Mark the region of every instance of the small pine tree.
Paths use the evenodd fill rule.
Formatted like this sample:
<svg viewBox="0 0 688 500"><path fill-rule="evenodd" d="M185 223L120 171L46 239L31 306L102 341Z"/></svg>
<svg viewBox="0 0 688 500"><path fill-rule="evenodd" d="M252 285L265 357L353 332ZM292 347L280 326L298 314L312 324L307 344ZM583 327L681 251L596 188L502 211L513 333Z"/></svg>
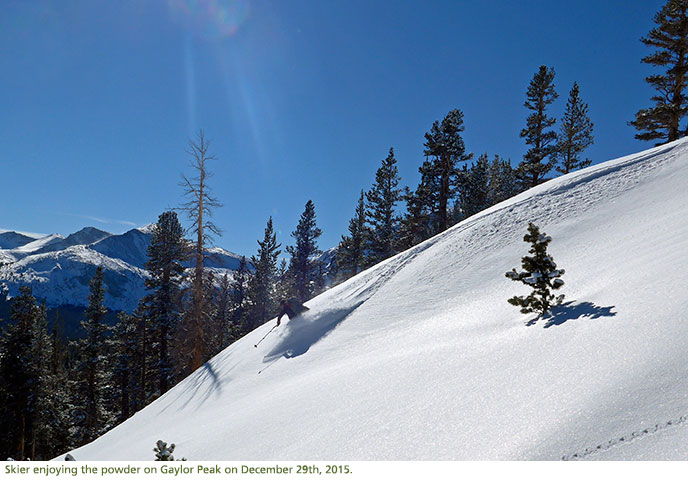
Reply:
<svg viewBox="0 0 688 500"><path fill-rule="evenodd" d="M560 164L556 169L565 175L574 170L585 167L591 164L591 159L581 159L582 152L593 143L593 124L587 115L588 106L580 99L578 84L574 82L566 107L564 117L561 124L561 130L558 136L557 153Z"/></svg>
<svg viewBox="0 0 688 500"><path fill-rule="evenodd" d="M175 444L173 443L168 446L167 443L161 440L158 440L154 449L153 450L155 453L156 458L155 461L176 461L173 455L175 448Z"/></svg>
<svg viewBox="0 0 688 500"><path fill-rule="evenodd" d="M555 74L554 69L542 65L534 76L529 85L527 92L527 99L523 106L534 112L527 117L526 128L522 129L520 136L526 140L526 144L530 146L517 170L517 174L525 189L536 186L543 181L545 175L554 167L557 149L556 144L557 135L556 131L550 129L555 123L557 119L548 117L546 113L547 107L559 96L555 91L553 82Z"/></svg>
<svg viewBox="0 0 688 500"><path fill-rule="evenodd" d="M558 269L551 255L547 255L547 248L552 239L544 233L540 233L538 226L529 222L528 233L523 237L524 241L531 244L530 255L521 258L523 271L510 270L504 275L509 279L520 282L534 289L529 296L515 296L507 300L511 304L521 308L521 313L526 314L534 312L542 316L548 313L554 305L560 304L564 298L564 294L556 296L551 292L563 286L564 282L560 278L564 273L564 269Z"/></svg>

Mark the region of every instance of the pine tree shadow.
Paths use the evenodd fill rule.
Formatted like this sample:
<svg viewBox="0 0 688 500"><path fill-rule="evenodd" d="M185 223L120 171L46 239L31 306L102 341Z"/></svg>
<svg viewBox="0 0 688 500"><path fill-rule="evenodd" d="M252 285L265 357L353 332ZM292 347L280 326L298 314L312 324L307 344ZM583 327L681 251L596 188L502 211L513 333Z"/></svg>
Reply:
<svg viewBox="0 0 688 500"><path fill-rule="evenodd" d="M180 390L176 391L177 396L169 401L160 411L159 413L163 412L173 405L179 400L185 397L187 398L180 408L184 410L192 401L196 402L197 407L207 400L213 393L221 394L222 390L222 384L214 366L215 359L211 359L190 375L188 378L189 389L185 391ZM168 392L160 397L162 398L172 393Z"/></svg>
<svg viewBox="0 0 688 500"><path fill-rule="evenodd" d="M615 306L610 306L602 307L590 302L585 302L575 303L575 301L569 301L553 308L549 314L529 321L526 326L531 326L537 323L541 318L545 323L543 328L548 328L560 325L568 321L582 318L597 319L603 317L614 317L617 313L612 310Z"/></svg>

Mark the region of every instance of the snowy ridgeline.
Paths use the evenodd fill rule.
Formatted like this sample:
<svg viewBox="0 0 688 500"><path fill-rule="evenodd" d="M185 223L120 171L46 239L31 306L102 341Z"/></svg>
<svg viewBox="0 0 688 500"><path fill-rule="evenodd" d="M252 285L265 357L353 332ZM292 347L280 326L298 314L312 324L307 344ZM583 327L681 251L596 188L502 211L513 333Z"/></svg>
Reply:
<svg viewBox="0 0 688 500"><path fill-rule="evenodd" d="M144 268L147 257L146 253L151 240L151 225L114 235L90 226L66 237L56 234L44 236L20 233L12 231L0 232L0 262L10 263L0 270L0 281L9 288L10 295L16 296L21 285L31 285L34 296L46 300L49 306L71 305L86 306L89 291L88 284L99 265L104 269L106 293L105 301L107 308L132 312L145 292L144 283L146 275ZM240 256L219 248L213 248L209 254L209 266L218 277L239 267Z"/></svg>
<svg viewBox="0 0 688 500"><path fill-rule="evenodd" d="M150 443L161 437L173 442L188 460L546 459L684 459L688 454L688 281L677 279L676 270L688 267L688 142L681 141L554 179L475 216L412 249L383 262L308 302L309 312L272 330L274 320L236 342L148 407L91 444L71 452L77 460L150 460ZM544 318L520 314L506 299L525 292L524 284L505 278L529 249L523 238L530 221L552 237L548 250L566 271L565 301Z"/></svg>

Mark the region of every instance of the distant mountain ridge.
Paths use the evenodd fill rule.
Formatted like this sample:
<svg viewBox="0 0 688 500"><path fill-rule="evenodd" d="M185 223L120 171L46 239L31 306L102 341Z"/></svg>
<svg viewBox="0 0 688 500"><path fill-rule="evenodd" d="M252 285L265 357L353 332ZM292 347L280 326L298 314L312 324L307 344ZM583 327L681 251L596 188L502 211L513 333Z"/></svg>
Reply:
<svg viewBox="0 0 688 500"><path fill-rule="evenodd" d="M106 292L105 305L112 310L133 311L145 293L147 250L152 238L152 224L117 235L92 227L86 227L66 237L56 234L38 237L17 231L0 231L0 261L6 264L0 271L0 282L6 286L11 297L16 295L20 286L29 285L37 298L44 299L49 306L60 306L65 305L86 306L89 292L88 285L98 266L103 267ZM218 274L230 273L238 268L241 256L220 248L214 248L209 253L208 266Z"/></svg>
<svg viewBox="0 0 688 500"><path fill-rule="evenodd" d="M0 234L0 249L10 249L27 244L35 239L25 235L14 231L8 231Z"/></svg>

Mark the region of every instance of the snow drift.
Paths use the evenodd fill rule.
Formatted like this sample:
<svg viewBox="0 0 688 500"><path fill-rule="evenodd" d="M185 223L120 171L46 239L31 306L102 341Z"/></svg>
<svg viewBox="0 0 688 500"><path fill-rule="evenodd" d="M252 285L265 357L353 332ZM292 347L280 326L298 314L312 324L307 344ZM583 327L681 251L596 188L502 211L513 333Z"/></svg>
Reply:
<svg viewBox="0 0 688 500"><path fill-rule="evenodd" d="M559 177L477 215L410 250L385 261L308 302L310 311L296 321L282 323L257 348L253 347L275 323L271 321L229 347L158 400L94 442L71 453L78 460L152 460L152 447L159 438L177 444L177 456L195 460L434 459L438 460L685 459L688 454L688 283L683 274L688 266L688 142L684 140ZM546 319L524 316L505 300L528 289L503 277L529 249L522 239L530 220L554 238L548 250L566 271L565 303Z"/></svg>

